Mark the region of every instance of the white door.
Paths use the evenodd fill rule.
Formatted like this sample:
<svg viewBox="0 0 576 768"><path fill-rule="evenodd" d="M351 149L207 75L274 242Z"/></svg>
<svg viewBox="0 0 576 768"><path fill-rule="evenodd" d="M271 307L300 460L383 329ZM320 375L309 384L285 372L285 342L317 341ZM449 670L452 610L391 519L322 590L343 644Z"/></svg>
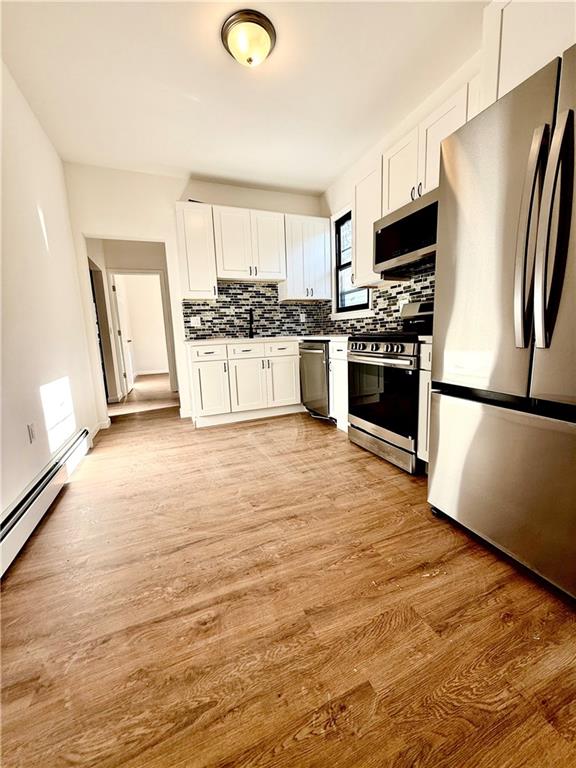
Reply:
<svg viewBox="0 0 576 768"><path fill-rule="evenodd" d="M284 214L274 212L250 210L253 263L255 277L262 280L284 280L286 276L286 244L284 218Z"/></svg>
<svg viewBox="0 0 576 768"><path fill-rule="evenodd" d="M250 279L253 275L253 267L251 233L250 211L246 209L229 207L213 206L216 257L218 278L227 279Z"/></svg>
<svg viewBox="0 0 576 768"><path fill-rule="evenodd" d="M382 211L384 215L401 207L416 197L418 178L418 128L415 128L387 151L383 155L382 198Z"/></svg>
<svg viewBox="0 0 576 768"><path fill-rule="evenodd" d="M303 230L304 246L303 244L304 278L306 297L317 299L331 299L331 270L329 229L330 225L329 219L310 217L304 219Z"/></svg>
<svg viewBox="0 0 576 768"><path fill-rule="evenodd" d="M231 412L228 367L228 361L207 361L193 364L192 369L193 399L195 416L207 416Z"/></svg>
<svg viewBox="0 0 576 768"><path fill-rule="evenodd" d="M331 381L333 389L332 395L333 399L333 416L336 420L338 428L347 432L348 424L348 364L346 360L342 359L334 359L330 361L331 375Z"/></svg>
<svg viewBox="0 0 576 768"><path fill-rule="evenodd" d="M293 215L285 215L287 261L287 278L285 282L279 284L279 300L306 298L304 275L304 217Z"/></svg>
<svg viewBox="0 0 576 768"><path fill-rule="evenodd" d="M267 385L267 394L268 398L267 403L269 407L297 404L300 400L299 357L292 356L267 358L266 363Z"/></svg>
<svg viewBox="0 0 576 768"><path fill-rule="evenodd" d="M182 290L184 298L207 300L217 298L217 279L212 206L199 203L177 203L177 217L179 240L179 251L182 280Z"/></svg>
<svg viewBox="0 0 576 768"><path fill-rule="evenodd" d="M250 358L230 361L230 384L231 408L233 412L267 408L267 374L266 361L262 358Z"/></svg>
<svg viewBox="0 0 576 768"><path fill-rule="evenodd" d="M123 395L130 393L134 387L134 372L131 345L132 344L130 320L124 285L121 275L112 275L112 294L114 298L117 330L119 342L118 348L120 353L119 358L123 369L120 373L122 383Z"/></svg>
<svg viewBox="0 0 576 768"><path fill-rule="evenodd" d="M352 282L357 287L363 287L377 284L380 276L373 271L373 242L374 238L373 229L374 222L381 218L382 170L379 162L378 166L355 185L355 191L353 225L354 246L353 251L353 267Z"/></svg>
<svg viewBox="0 0 576 768"><path fill-rule="evenodd" d="M419 131L418 145L419 151L417 197L437 187L439 183L440 159L441 142L464 124L467 117L468 85L464 84L456 93L433 112L420 124Z"/></svg>

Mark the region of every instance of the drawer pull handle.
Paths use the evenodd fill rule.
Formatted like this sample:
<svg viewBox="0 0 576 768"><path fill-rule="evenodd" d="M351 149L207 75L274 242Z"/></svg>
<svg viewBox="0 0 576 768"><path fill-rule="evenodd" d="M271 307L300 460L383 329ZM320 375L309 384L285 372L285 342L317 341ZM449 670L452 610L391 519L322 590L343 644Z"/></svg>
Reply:
<svg viewBox="0 0 576 768"><path fill-rule="evenodd" d="M215 354L215 351L205 351L200 354L204 355L210 355Z"/></svg>
<svg viewBox="0 0 576 768"><path fill-rule="evenodd" d="M287 349L287 347L277 347L278 351L283 351Z"/></svg>
<svg viewBox="0 0 576 768"><path fill-rule="evenodd" d="M250 348L246 349L242 349L239 351L244 352L250 352L253 350Z"/></svg>

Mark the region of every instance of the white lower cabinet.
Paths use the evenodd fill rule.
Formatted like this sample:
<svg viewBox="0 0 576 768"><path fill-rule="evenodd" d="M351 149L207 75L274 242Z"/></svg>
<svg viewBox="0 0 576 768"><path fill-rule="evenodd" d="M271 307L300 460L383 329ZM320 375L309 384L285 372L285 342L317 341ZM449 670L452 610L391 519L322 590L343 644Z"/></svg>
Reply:
<svg viewBox="0 0 576 768"><path fill-rule="evenodd" d="M299 357L295 356L279 356L266 359L267 389L267 403L268 407L273 407L296 404L300 402Z"/></svg>
<svg viewBox="0 0 576 768"><path fill-rule="evenodd" d="M336 422L338 428L347 432L348 428L348 367L347 360L343 359L330 359L329 366L330 408L330 415Z"/></svg>
<svg viewBox="0 0 576 768"><path fill-rule="evenodd" d="M429 434L430 412L431 390L431 371L427 370L420 370L419 389L419 408L418 425L417 448L417 457L423 461L429 462Z"/></svg>
<svg viewBox="0 0 576 768"><path fill-rule="evenodd" d="M266 361L262 358L247 358L247 359L230 360L230 383L231 405L233 412L261 409L268 407L267 392L267 374Z"/></svg>
<svg viewBox="0 0 576 768"><path fill-rule="evenodd" d="M196 414L200 416L207 416L223 414L231 412L231 406L228 369L228 362L211 360L192 364L193 394L193 401L195 405Z"/></svg>

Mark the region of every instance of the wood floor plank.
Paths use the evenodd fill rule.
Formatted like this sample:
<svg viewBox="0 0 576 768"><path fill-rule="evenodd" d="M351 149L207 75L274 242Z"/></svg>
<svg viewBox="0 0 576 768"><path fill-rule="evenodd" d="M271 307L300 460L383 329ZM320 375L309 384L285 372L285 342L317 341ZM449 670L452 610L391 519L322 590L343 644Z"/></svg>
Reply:
<svg viewBox="0 0 576 768"><path fill-rule="evenodd" d="M2 764L8 768L79 766L86 768L201 768L231 766L343 768L472 768L562 768L576 764L576 627L574 606L457 527L431 516L426 502L426 478L411 477L353 445L337 430L304 414L197 431L172 408L114 417L2 582Z"/></svg>

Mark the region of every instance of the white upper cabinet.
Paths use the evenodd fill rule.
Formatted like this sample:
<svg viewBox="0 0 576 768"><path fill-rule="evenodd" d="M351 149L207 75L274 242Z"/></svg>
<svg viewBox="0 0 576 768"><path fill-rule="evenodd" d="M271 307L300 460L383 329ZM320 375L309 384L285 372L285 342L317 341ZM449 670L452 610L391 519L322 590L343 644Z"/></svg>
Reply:
<svg viewBox="0 0 576 768"><path fill-rule="evenodd" d="M226 279L243 279L250 278L253 273L250 210L240 208L213 206L215 243L218 277Z"/></svg>
<svg viewBox="0 0 576 768"><path fill-rule="evenodd" d="M220 206L213 206L216 257L218 277L222 279L232 279L258 281L279 281L286 279L286 248L284 224L284 214L276 212L262 211Z"/></svg>
<svg viewBox="0 0 576 768"><path fill-rule="evenodd" d="M254 276L262 280L284 280L286 276L286 247L284 214L275 212L251 210L250 215L252 246L252 263Z"/></svg>
<svg viewBox="0 0 576 768"><path fill-rule="evenodd" d="M403 206L415 198L418 181L418 145L419 139L418 128L414 128L383 155L382 198L382 211L384 215Z"/></svg>
<svg viewBox="0 0 576 768"><path fill-rule="evenodd" d="M459 128L466 123L467 115L468 85L464 84L456 93L433 112L420 124L418 131L418 180L416 191L418 197L439 185L440 158L441 142Z"/></svg>
<svg viewBox="0 0 576 768"><path fill-rule="evenodd" d="M200 300L215 299L217 295L217 279L213 227L212 206L195 203L178 203L176 207L177 224L179 241L179 254L183 298Z"/></svg>
<svg viewBox="0 0 576 768"><path fill-rule="evenodd" d="M303 246L304 278L305 286L309 291L310 298L319 299L331 299L331 269L330 246L330 223L328 219L312 217L304 219L303 230Z"/></svg>
<svg viewBox="0 0 576 768"><path fill-rule="evenodd" d="M274 357L266 359L267 391L267 403L268 407L275 407L295 404L300 402L299 360L299 356L284 356L282 357Z"/></svg>
<svg viewBox="0 0 576 768"><path fill-rule="evenodd" d="M439 180L441 142L465 123L467 118L468 92L468 84L465 84L416 127L383 154L382 210L385 215L397 209L438 186Z"/></svg>
<svg viewBox="0 0 576 768"><path fill-rule="evenodd" d="M513 2L503 7L499 67L498 97L503 96L563 52L576 43L576 5L571 2Z"/></svg>
<svg viewBox="0 0 576 768"><path fill-rule="evenodd" d="M352 281L356 287L363 287L377 284L379 280L379 275L373 271L373 225L381 216L382 184L382 167L380 163L355 185L354 192L353 233L354 240L353 247L353 266Z"/></svg>
<svg viewBox="0 0 576 768"><path fill-rule="evenodd" d="M279 284L279 300L331 299L331 293L330 223L329 219L324 218L293 215L285 215L286 228L287 274L286 282Z"/></svg>

